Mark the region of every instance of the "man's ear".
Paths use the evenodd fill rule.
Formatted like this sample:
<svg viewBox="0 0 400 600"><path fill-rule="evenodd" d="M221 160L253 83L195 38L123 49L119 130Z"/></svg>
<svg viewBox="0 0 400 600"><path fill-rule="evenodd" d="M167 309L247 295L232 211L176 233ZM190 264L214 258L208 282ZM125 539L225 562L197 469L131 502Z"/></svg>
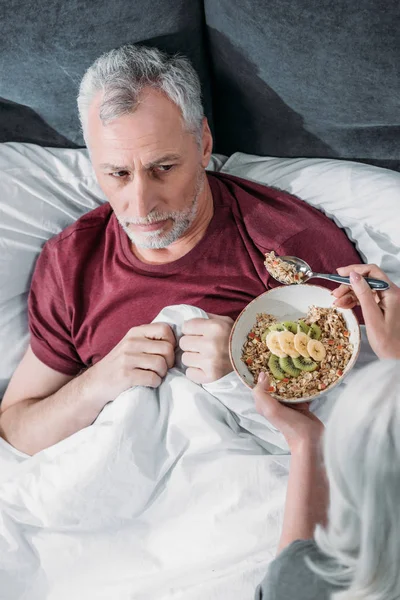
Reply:
<svg viewBox="0 0 400 600"><path fill-rule="evenodd" d="M213 146L213 140L210 128L206 117L204 117L202 124L202 167L206 168L210 160L212 152Z"/></svg>

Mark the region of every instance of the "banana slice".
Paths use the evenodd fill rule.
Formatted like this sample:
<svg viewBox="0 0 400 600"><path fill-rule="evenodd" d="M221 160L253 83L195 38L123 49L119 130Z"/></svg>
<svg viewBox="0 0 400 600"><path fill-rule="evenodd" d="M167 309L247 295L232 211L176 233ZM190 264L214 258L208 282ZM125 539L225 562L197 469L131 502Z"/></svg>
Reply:
<svg viewBox="0 0 400 600"><path fill-rule="evenodd" d="M266 340L266 344L270 351L275 355L282 358L284 358L288 355L283 351L279 342L279 337L280 333L286 333L284 332L272 331L267 335Z"/></svg>
<svg viewBox="0 0 400 600"><path fill-rule="evenodd" d="M284 353L293 358L299 358L299 352L295 349L294 342L295 337L293 333L289 331L279 332L278 340L281 348Z"/></svg>
<svg viewBox="0 0 400 600"><path fill-rule="evenodd" d="M306 358L309 358L309 353L307 349L308 343L310 340L309 336L303 332L299 331L294 337L294 346L296 351L302 356Z"/></svg>
<svg viewBox="0 0 400 600"><path fill-rule="evenodd" d="M320 341L314 339L310 339L307 346L307 350L311 358L317 362L321 362L325 357L326 355L326 351L323 345Z"/></svg>

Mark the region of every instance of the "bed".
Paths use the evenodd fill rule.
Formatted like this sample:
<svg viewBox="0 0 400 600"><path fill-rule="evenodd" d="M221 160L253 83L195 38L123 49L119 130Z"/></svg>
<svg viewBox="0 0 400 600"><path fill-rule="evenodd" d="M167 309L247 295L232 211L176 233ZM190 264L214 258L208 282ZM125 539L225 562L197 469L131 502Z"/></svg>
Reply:
<svg viewBox="0 0 400 600"><path fill-rule="evenodd" d="M290 191L324 212L347 232L365 262L375 262L400 284L400 150L398 125L400 82L398 75L400 4L365 0L353 6L346 2L230 0L154 0L150 8L146 2L65 2L50 0L43 5L19 0L2 8L0 70L0 399L28 343L26 303L33 267L44 242L105 199L95 179L78 124L75 100L79 81L85 69L101 52L123 43L143 43L190 56L203 84L205 110L214 134L214 153L208 167ZM233 373L217 383L199 387L187 380L178 356L176 366L158 391L131 389L105 408L94 425L31 458L14 449L0 438L0 600L126 599L149 600L250 599L276 549L283 511L289 459L283 437L256 413L250 395ZM171 323L178 335L184 318L202 315L197 308L183 305L165 308L157 318ZM340 388L312 406L326 420ZM373 359L365 334L357 368Z"/></svg>

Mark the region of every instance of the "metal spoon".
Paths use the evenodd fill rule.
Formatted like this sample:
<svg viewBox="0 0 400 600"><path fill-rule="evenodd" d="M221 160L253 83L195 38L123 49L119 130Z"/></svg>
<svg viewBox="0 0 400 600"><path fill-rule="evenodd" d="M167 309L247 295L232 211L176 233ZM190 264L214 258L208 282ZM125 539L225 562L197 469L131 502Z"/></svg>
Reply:
<svg viewBox="0 0 400 600"><path fill-rule="evenodd" d="M328 280L347 285L351 285L349 277L346 277L335 274L328 274L314 273L309 265L303 260L299 258L291 256L280 256L279 258L283 261L287 262L295 266L298 273L302 273L302 277L299 283L304 283L313 278L320 278ZM373 289L382 291L387 290L390 286L386 281L372 278L365 277L364 279L369 285ZM285 283L276 278L275 279L281 283Z"/></svg>

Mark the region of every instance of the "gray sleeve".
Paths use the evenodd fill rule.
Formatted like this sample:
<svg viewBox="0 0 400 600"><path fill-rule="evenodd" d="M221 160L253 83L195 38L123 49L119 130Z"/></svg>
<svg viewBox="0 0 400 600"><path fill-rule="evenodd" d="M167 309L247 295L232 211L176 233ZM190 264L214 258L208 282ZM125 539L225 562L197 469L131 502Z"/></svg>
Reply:
<svg viewBox="0 0 400 600"><path fill-rule="evenodd" d="M291 598L298 600L313 600L314 598L320 600L330 599L330 593L334 588L311 571L305 562L305 557L315 558L321 557L315 544L312 540L299 540L294 542L284 550L278 556L269 566L266 576L256 590L255 600L287 600Z"/></svg>

